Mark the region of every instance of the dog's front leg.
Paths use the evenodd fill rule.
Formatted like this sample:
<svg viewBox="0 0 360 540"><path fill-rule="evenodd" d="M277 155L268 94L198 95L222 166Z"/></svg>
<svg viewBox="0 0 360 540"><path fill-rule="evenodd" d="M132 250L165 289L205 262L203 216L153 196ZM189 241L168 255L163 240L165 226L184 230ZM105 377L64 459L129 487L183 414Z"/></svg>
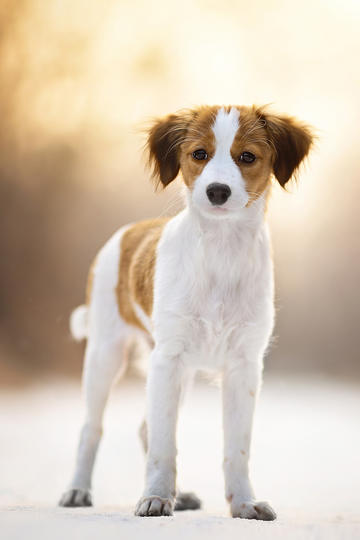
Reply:
<svg viewBox="0 0 360 540"><path fill-rule="evenodd" d="M150 364L147 388L148 452L147 454L146 483L143 496L138 503L134 513L139 516L151 516L172 515L176 491L176 429L181 382L181 369L179 365L179 358L165 354L155 348L150 358Z"/></svg>
<svg viewBox="0 0 360 540"><path fill-rule="evenodd" d="M257 502L250 482L248 466L253 417L256 398L261 376L261 367L257 361L236 360L228 363L224 370L222 383L223 397L224 454L224 466L226 497L230 504L232 517L265 520L272 520L276 518L276 514L266 502Z"/></svg>

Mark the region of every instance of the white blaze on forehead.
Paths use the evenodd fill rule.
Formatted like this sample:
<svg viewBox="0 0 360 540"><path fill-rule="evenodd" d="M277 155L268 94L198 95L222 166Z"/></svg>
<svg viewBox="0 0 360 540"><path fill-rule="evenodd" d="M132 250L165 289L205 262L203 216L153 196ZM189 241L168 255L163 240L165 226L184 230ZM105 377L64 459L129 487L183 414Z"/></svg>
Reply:
<svg viewBox="0 0 360 540"><path fill-rule="evenodd" d="M213 156L208 160L199 176L195 180L193 189L191 193L192 201L200 210L206 213L213 212L214 208L207 194L207 188L214 183L220 183L225 184L231 189L231 195L222 207L228 212L227 216L238 216L239 209L244 208L248 202L249 198L246 190L246 186L239 167L231 155L231 148L239 128L240 116L240 111L236 108L232 108L227 112L224 108L220 108L217 112L212 128L215 139L215 151Z"/></svg>
<svg viewBox="0 0 360 540"><path fill-rule="evenodd" d="M229 112L226 112L224 108L219 109L214 123L212 129L215 135L216 147L216 153L229 153L236 134L239 128L239 123L240 113L238 109L232 107Z"/></svg>

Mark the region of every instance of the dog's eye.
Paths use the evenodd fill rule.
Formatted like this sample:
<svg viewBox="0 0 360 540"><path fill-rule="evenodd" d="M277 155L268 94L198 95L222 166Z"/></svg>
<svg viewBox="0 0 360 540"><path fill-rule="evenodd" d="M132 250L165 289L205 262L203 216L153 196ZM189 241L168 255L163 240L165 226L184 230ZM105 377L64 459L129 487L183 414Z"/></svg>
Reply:
<svg viewBox="0 0 360 540"><path fill-rule="evenodd" d="M246 163L252 163L255 161L256 157L253 153L245 151L240 155L239 160Z"/></svg>
<svg viewBox="0 0 360 540"><path fill-rule="evenodd" d="M203 149L197 149L199 150L195 150L192 154L192 157L197 160L203 160L207 159L208 156L205 150Z"/></svg>

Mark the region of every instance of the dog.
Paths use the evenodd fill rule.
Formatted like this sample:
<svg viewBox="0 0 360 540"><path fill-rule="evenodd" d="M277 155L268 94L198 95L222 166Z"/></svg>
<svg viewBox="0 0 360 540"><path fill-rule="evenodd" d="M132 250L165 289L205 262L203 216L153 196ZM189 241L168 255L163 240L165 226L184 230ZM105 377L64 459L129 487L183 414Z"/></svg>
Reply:
<svg viewBox="0 0 360 540"><path fill-rule="evenodd" d="M187 381L200 369L221 374L223 406L225 494L233 517L273 521L277 515L268 503L256 501L249 477L248 465L254 408L261 380L264 356L274 326L274 293L271 251L266 212L273 177L283 187L297 172L313 143L312 129L292 117L271 113L266 107L228 106L203 106L190 110L185 110L155 121L148 132L147 147L154 180L165 187L181 173L186 195L186 208L174 217L153 219L125 226L116 232L99 252L89 272L86 305L78 307L71 316L71 328L76 339L87 338L83 379L88 413L81 433L74 478L60 501L61 506L91 506L91 475L101 435L103 412L112 382L117 375L126 369L128 341L135 336L147 336L152 342L147 383L147 418L141 430L147 460L145 489L135 509L136 516L171 516L174 509L198 508L201 502L195 495L176 492L176 427L180 398Z"/></svg>

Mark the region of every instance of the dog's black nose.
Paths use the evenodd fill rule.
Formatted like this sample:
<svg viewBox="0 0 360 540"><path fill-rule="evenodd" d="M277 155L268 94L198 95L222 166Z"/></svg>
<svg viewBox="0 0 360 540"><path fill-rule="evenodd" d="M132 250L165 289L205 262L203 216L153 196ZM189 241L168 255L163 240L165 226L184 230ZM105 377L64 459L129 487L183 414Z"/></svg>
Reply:
<svg viewBox="0 0 360 540"><path fill-rule="evenodd" d="M231 194L231 190L229 186L225 184L217 183L211 183L207 188L206 192L209 199L212 205L221 205L225 203Z"/></svg>

